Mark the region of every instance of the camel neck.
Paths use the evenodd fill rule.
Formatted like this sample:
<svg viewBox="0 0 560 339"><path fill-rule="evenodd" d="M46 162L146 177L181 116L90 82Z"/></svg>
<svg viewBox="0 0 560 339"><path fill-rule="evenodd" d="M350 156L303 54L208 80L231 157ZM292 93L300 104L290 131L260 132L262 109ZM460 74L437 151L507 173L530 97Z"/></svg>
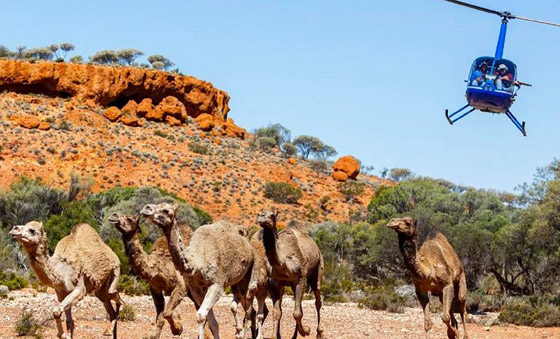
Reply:
<svg viewBox="0 0 560 339"><path fill-rule="evenodd" d="M398 235L399 243L399 247L404 259L404 263L410 271L413 277L418 277L423 275L423 272L418 260L417 255L417 236L409 236L399 233Z"/></svg>
<svg viewBox="0 0 560 339"><path fill-rule="evenodd" d="M50 257L48 256L47 243L41 243L36 247L32 249L26 249L31 267L32 267L40 282L46 286L53 287L58 284L61 280L54 270L50 262Z"/></svg>
<svg viewBox="0 0 560 339"><path fill-rule="evenodd" d="M263 244L265 248L266 254L270 264L273 266L278 265L280 261L279 259L277 247L278 232L276 227L271 228L267 227L263 227Z"/></svg>
<svg viewBox="0 0 560 339"><path fill-rule="evenodd" d="M144 269L147 267L148 255L144 252L143 247L140 241L139 236L137 231L130 236L123 235L123 240L125 247L125 254L129 257L131 266L137 275L142 279L149 279L149 273Z"/></svg>
<svg viewBox="0 0 560 339"><path fill-rule="evenodd" d="M189 261L189 257L187 252L189 251L188 247L184 243L181 232L175 220L174 220L171 227L164 228L164 233L167 239L172 260L175 266L184 274L192 274L193 270L192 264Z"/></svg>

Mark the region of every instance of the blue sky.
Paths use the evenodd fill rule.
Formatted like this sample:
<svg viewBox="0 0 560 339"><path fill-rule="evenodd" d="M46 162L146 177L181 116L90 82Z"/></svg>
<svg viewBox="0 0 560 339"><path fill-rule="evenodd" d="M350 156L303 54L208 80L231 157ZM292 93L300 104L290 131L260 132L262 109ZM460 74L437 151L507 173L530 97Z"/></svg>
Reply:
<svg viewBox="0 0 560 339"><path fill-rule="evenodd" d="M75 53L86 57L102 49L138 48L148 54L162 53L177 63L182 72L208 81L230 93L231 117L241 126L251 129L273 123L280 123L291 129L293 135L307 134L316 136L337 149L340 155L351 154L379 170L385 167L406 167L418 174L442 178L466 185L512 191L517 184L531 180L536 167L548 164L560 151L560 109L557 103L560 69L560 28L513 20L509 25L504 56L517 63L520 80L532 83L533 88L523 88L511 111L527 123L527 137L523 138L505 116L477 112L450 127L442 114L446 108L453 110L464 105L465 79L473 59L482 55L493 55L500 24L500 18L438 0L315 1L93 1L82 4L76 1L1 1L0 23L1 43L14 50L19 45L38 47L52 43L71 42L76 45ZM472 0L476 4L532 18L560 22L560 1Z"/></svg>

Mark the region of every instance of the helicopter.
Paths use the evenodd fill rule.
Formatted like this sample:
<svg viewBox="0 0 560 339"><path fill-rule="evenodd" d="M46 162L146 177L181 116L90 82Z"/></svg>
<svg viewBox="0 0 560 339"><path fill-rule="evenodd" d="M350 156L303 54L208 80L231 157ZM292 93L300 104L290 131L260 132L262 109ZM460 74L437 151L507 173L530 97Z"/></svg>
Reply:
<svg viewBox="0 0 560 339"><path fill-rule="evenodd" d="M445 115L450 125L452 125L475 110L498 114L505 114L523 135L526 137L525 122L519 122L510 109L521 86L533 86L517 80L517 66L511 61L503 58L503 54L508 20L517 19L560 27L559 24L514 15L507 11L497 11L460 1L452 0L445 1L487 13L498 15L502 18L499 36L494 57L486 56L475 59L469 73L466 92L467 104L458 110L450 114L446 108Z"/></svg>

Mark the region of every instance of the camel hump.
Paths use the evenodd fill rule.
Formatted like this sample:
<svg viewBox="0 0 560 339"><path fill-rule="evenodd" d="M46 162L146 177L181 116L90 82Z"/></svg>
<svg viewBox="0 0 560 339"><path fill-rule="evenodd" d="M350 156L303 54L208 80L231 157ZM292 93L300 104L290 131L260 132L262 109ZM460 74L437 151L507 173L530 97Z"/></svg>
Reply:
<svg viewBox="0 0 560 339"><path fill-rule="evenodd" d="M93 235L94 233L97 237L99 235L98 234L96 230L88 224L84 223L82 223L76 225L72 227L70 235L84 235L88 234Z"/></svg>
<svg viewBox="0 0 560 339"><path fill-rule="evenodd" d="M287 225L286 230L293 230L298 232L304 234L308 235L308 230L305 224L297 221L292 221Z"/></svg>

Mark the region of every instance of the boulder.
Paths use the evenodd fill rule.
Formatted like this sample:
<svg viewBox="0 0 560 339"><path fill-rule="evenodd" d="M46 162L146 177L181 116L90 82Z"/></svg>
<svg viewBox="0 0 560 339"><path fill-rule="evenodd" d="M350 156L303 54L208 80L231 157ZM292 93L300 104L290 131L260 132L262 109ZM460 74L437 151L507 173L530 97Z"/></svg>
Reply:
<svg viewBox="0 0 560 339"><path fill-rule="evenodd" d="M360 171L360 165L356 158L352 156L348 155L340 158L333 164L333 179L340 181L345 181L349 178L356 179ZM336 173L344 173L345 175L340 174ZM345 177L346 175L346 179L342 179Z"/></svg>
<svg viewBox="0 0 560 339"><path fill-rule="evenodd" d="M333 172L332 176L335 181L344 182L348 180L348 175L344 172L340 171L336 171L334 172Z"/></svg>
<svg viewBox="0 0 560 339"><path fill-rule="evenodd" d="M125 115L121 117L119 121L125 125L133 127L139 127L143 126L143 121L133 116Z"/></svg>
<svg viewBox="0 0 560 339"><path fill-rule="evenodd" d="M148 113L153 111L154 107L150 98L145 98L137 105L136 110L136 115L141 118L145 118Z"/></svg>
<svg viewBox="0 0 560 339"><path fill-rule="evenodd" d="M41 121L38 127L38 129L45 131L46 131L50 130L51 126L48 122L43 121L42 123Z"/></svg>
<svg viewBox="0 0 560 339"><path fill-rule="evenodd" d="M110 107L103 112L103 116L112 122L114 122L118 120L122 115L122 113L120 109L116 107L112 106L114 107Z"/></svg>
<svg viewBox="0 0 560 339"><path fill-rule="evenodd" d="M38 128L39 124L40 126L40 121L37 117L28 115L22 115L15 117L14 121L20 126L29 129L33 129Z"/></svg>
<svg viewBox="0 0 560 339"><path fill-rule="evenodd" d="M203 131L209 131L213 129L215 125L213 116L209 114L203 113L196 118L195 121L199 128Z"/></svg>
<svg viewBox="0 0 560 339"><path fill-rule="evenodd" d="M233 119L229 118L222 126L222 134L230 137L244 139L247 132L246 130L238 126L234 123Z"/></svg>
<svg viewBox="0 0 560 339"><path fill-rule="evenodd" d="M138 105L135 100L129 100L128 103L120 110L124 113L128 113L131 115L136 115L136 112Z"/></svg>
<svg viewBox="0 0 560 339"><path fill-rule="evenodd" d="M177 126L181 125L181 121L170 115L169 115L165 117L165 122L171 126Z"/></svg>
<svg viewBox="0 0 560 339"><path fill-rule="evenodd" d="M183 103L180 102L177 98L172 96L168 96L162 100L158 106L158 108L161 112L164 117L170 116L181 122L187 122L187 111Z"/></svg>

